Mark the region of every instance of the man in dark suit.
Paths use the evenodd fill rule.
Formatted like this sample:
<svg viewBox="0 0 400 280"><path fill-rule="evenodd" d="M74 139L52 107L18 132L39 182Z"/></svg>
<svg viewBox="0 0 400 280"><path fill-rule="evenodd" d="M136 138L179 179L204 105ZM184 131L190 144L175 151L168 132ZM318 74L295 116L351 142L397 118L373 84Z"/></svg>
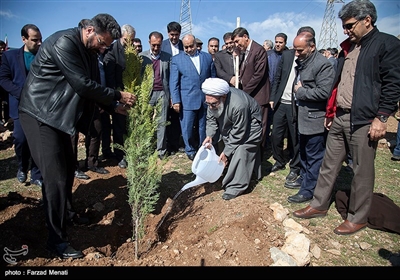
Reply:
<svg viewBox="0 0 400 280"><path fill-rule="evenodd" d="M334 79L334 70L332 65L328 62L324 56L317 51L315 43L315 37L308 32L303 32L295 37L293 44L296 57L296 77L293 88L293 94L295 101L291 106L295 106L294 113L296 117L299 137L299 148L301 167L299 181L301 185L297 194L288 197L288 201L294 203L302 203L312 199L325 149L326 131L324 125L324 119L326 111L326 105Z"/></svg>
<svg viewBox="0 0 400 280"><path fill-rule="evenodd" d="M295 77L295 50L287 50L282 52L275 76L270 98L270 105L274 113L272 124L271 143L273 157L275 161L274 165L266 171L270 172L274 172L285 169L286 161L284 153L284 141L286 130L288 137L288 149L291 155L291 159L289 164L290 168L290 172L286 178L285 187L292 188L299 188L301 184L297 183L295 185L296 180L300 174L300 163L298 138L296 125L293 114L292 99L293 84Z"/></svg>
<svg viewBox="0 0 400 280"><path fill-rule="evenodd" d="M18 110L22 88L30 68L30 65L42 43L42 36L38 26L31 24L26 24L21 30L21 36L24 44L21 48L7 51L3 53L2 64L0 68L0 85L9 95L9 100L10 116L14 122L13 139L14 137L14 147L18 164L17 179L20 183L24 183L27 179L28 168L31 167L30 174L31 179L30 183L42 187L42 177L41 172L32 158L31 154L25 134L21 126L19 118Z"/></svg>
<svg viewBox="0 0 400 280"><path fill-rule="evenodd" d="M124 90L124 85L122 79L122 74L126 66L125 51L125 47L128 43L133 44L133 39L135 38L136 32L134 28L128 24L121 26L121 38L115 41L110 48L105 54L103 60L104 71L105 71L106 86L115 89ZM126 115L115 112L112 112L112 118L113 142L123 146L124 142L124 136L127 132L127 127L126 123L127 119ZM103 154L109 155L111 154L110 141L110 131L109 116L107 112L102 112L103 135L102 139L103 141ZM124 152L118 148L114 148L115 157L117 158L119 168L127 168L127 163L124 156ZM108 118L108 122L103 120ZM118 104L114 105L118 107Z"/></svg>
<svg viewBox="0 0 400 280"><path fill-rule="evenodd" d="M216 70L216 76L226 81L231 86L235 86L236 75L235 67L237 52L234 43L232 39L232 32L228 32L224 34L223 38L226 48L216 53L214 58L214 62Z"/></svg>
<svg viewBox="0 0 400 280"><path fill-rule="evenodd" d="M151 106L155 106L160 103L161 109L160 114L158 117L159 124L157 132L157 149L159 158L162 159L167 156L167 148L166 127L167 117L170 101L169 79L170 77L170 62L172 57L169 53L161 51L161 47L163 36L160 32L155 31L150 33L149 38L150 49L140 53L139 55L143 58L142 67L142 74L147 65L151 65L154 71L154 75L153 84L150 101Z"/></svg>
<svg viewBox="0 0 400 280"><path fill-rule="evenodd" d="M206 136L206 115L205 98L200 85L208 78L215 77L215 69L211 54L197 50L195 39L194 35L188 34L182 38L184 51L173 57L171 65L170 86L173 109L179 113L183 139L185 144L185 151L189 159L193 160L198 149ZM198 130L198 134L194 132L194 127ZM199 139L196 139L197 134Z"/></svg>
<svg viewBox="0 0 400 280"><path fill-rule="evenodd" d="M242 27L238 27L233 31L232 38L235 44L241 51L243 56L243 60L241 63L239 73L239 87L251 96L258 102L262 109L262 117L263 115L262 123L263 127L262 148L264 147L266 137L269 99L270 91L270 86L268 70L268 60L266 51L262 46L250 38L248 31Z"/></svg>
<svg viewBox="0 0 400 280"><path fill-rule="evenodd" d="M170 107L168 110L168 114L167 118L170 123L166 128L167 138L167 149L172 155L181 150L183 153L183 149L180 144L181 136L181 128L179 118L179 114L172 107L172 103L170 100ZM177 22L172 21L167 26L168 38L162 41L161 51L171 54L173 56L177 55L181 51L183 51L183 46L182 42L179 38L181 33L181 25Z"/></svg>

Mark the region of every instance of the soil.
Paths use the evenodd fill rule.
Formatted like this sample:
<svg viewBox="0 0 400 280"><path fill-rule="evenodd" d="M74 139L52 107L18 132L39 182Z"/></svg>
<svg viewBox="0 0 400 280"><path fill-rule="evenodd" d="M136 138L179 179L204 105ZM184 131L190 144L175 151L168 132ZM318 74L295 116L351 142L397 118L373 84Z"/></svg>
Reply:
<svg viewBox="0 0 400 280"><path fill-rule="evenodd" d="M50 254L45 247L47 236L43 209L41 203L41 192L39 187L27 184L19 185L16 191L0 197L0 242L2 248L6 247L11 250L18 250L27 244L28 250L26 255L15 256L15 264L8 264L2 261L0 267L14 268L33 267L57 267L61 266L74 267L115 267L216 266L224 266L267 267L273 265L270 252L271 247L282 248L286 238L284 227L281 221L276 220L269 206L273 203L278 202L289 208L288 213L304 206L286 204L287 191L271 190L252 181L252 191L229 201L222 200L221 179L213 184L208 183L191 188L183 192L175 200L171 200L184 185L194 179L190 169L192 163L182 152L166 158L165 169L160 188L160 198L155 210L145 219L146 233L139 243L138 258L135 258L135 243L132 239L133 231L131 210L127 202L127 183L124 169L119 168L116 161L106 160L100 163L111 173L103 175L87 171L90 180L75 179L73 190L73 203L78 213L84 213L89 219L89 225L69 225L68 232L72 246L83 251L85 258L64 260ZM296 221L311 229L308 236L312 243L322 248L331 247L334 226L326 219L320 219L317 224L311 221ZM335 255L326 254L318 259L312 258L310 266L335 266ZM390 262L371 263L370 259L359 258L353 265L370 266L368 265L390 266ZM388 128L393 139L397 130L397 123L392 117ZM349 259L358 259L357 252L347 251ZM340 222L339 216L331 206L330 213L338 217L336 223ZM377 232L366 228L360 235ZM9 178L13 178L15 169L10 168L12 174ZM351 246L344 241L342 246ZM280 179L283 187L284 175ZM273 158L268 160L273 164Z"/></svg>

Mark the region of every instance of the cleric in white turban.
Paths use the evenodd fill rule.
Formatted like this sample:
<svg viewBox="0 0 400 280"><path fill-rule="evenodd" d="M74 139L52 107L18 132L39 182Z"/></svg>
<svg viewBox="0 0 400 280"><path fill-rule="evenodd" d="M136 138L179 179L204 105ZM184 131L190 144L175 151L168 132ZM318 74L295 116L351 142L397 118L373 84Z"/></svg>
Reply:
<svg viewBox="0 0 400 280"><path fill-rule="evenodd" d="M260 148L262 136L262 117L261 108L254 98L242 90L231 87L226 81L219 78L207 78L202 85L202 90L205 95L205 102L207 109L206 137L202 144L206 146L212 144L218 153L221 152L219 158L227 167L227 171L222 182L222 187L225 191L222 197L225 200L230 200L240 195L246 191L249 185L254 172L256 179L261 180L262 176L261 167L261 150Z"/></svg>
<svg viewBox="0 0 400 280"><path fill-rule="evenodd" d="M202 90L206 95L219 96L226 95L229 91L229 85L225 80L218 78L208 78L203 82L202 86Z"/></svg>

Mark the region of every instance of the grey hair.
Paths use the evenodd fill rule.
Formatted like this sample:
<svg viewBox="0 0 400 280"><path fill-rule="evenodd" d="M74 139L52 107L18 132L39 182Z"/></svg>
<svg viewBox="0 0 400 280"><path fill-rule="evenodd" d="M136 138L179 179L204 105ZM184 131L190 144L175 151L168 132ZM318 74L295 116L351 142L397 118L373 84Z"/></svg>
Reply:
<svg viewBox="0 0 400 280"><path fill-rule="evenodd" d="M273 47L273 42L270 40L268 39L263 42L270 47L271 50Z"/></svg>
<svg viewBox="0 0 400 280"><path fill-rule="evenodd" d="M377 12L375 7L373 3L368 0L353 0L342 7L338 14L338 16L341 20L345 20L353 17L358 20L361 20L370 15L372 24L373 27L377 19Z"/></svg>
<svg viewBox="0 0 400 280"><path fill-rule="evenodd" d="M136 35L136 30L132 26L128 24L123 24L125 25L122 25L121 29L122 35L125 34L129 34L129 35L133 34L134 35L133 37L137 36Z"/></svg>

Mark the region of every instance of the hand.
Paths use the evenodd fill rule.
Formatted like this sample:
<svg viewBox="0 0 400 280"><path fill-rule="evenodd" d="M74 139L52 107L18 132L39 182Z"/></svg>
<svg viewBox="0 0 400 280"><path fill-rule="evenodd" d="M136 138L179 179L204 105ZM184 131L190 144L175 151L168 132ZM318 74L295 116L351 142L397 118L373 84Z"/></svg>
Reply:
<svg viewBox="0 0 400 280"><path fill-rule="evenodd" d="M235 86L236 82L236 76L233 76L230 80L230 84L231 86Z"/></svg>
<svg viewBox="0 0 400 280"><path fill-rule="evenodd" d="M126 92L122 92L121 90L121 99L119 101L124 104L125 104L130 107L135 103L137 99L136 95L135 95L132 93Z"/></svg>
<svg viewBox="0 0 400 280"><path fill-rule="evenodd" d="M371 141L377 141L381 139L385 136L387 129L387 123L385 123L381 122L378 118L374 118L373 122L372 122L368 133Z"/></svg>
<svg viewBox="0 0 400 280"><path fill-rule="evenodd" d="M173 104L173 108L178 114L180 111L181 104L180 103L177 103Z"/></svg>
<svg viewBox="0 0 400 280"><path fill-rule="evenodd" d="M302 88L302 84L301 81L299 81L295 84L294 89L294 91L297 92L297 91L301 86Z"/></svg>
<svg viewBox="0 0 400 280"><path fill-rule="evenodd" d="M115 107L114 110L116 113L121 114L126 116L128 115L128 111L130 108L130 107L120 103L120 104Z"/></svg>
<svg viewBox="0 0 400 280"><path fill-rule="evenodd" d="M274 103L275 102L271 101L269 103L270 105L270 107L273 111L274 109Z"/></svg>
<svg viewBox="0 0 400 280"><path fill-rule="evenodd" d="M209 145L212 145L212 138L209 136L207 136L202 143L202 145L209 149L211 149L211 146Z"/></svg>
<svg viewBox="0 0 400 280"><path fill-rule="evenodd" d="M324 123L325 128L328 130L330 130L330 128L333 122L333 118L325 118Z"/></svg>
<svg viewBox="0 0 400 280"><path fill-rule="evenodd" d="M220 155L218 163L222 161L224 163L224 167L226 167L228 164L228 159L225 155L223 151Z"/></svg>

